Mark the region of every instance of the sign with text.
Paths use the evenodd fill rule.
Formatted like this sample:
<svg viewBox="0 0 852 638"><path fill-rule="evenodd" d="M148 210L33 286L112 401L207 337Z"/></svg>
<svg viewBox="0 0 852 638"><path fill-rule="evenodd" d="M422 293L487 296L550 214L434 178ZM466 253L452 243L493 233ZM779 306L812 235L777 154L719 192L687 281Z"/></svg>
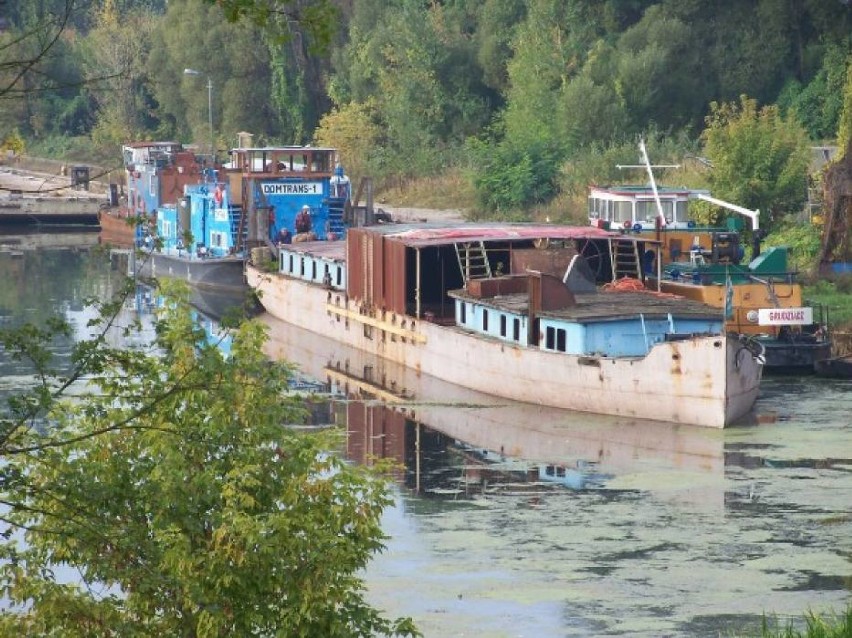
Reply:
<svg viewBox="0 0 852 638"><path fill-rule="evenodd" d="M758 325L809 325L813 323L813 309L809 307L801 307L797 308L783 308L759 309L758 314Z"/></svg>
<svg viewBox="0 0 852 638"><path fill-rule="evenodd" d="M292 195L300 196L307 195L322 195L322 182L299 182L295 183L277 182L266 182L261 185L263 194L267 196L283 195L287 196Z"/></svg>

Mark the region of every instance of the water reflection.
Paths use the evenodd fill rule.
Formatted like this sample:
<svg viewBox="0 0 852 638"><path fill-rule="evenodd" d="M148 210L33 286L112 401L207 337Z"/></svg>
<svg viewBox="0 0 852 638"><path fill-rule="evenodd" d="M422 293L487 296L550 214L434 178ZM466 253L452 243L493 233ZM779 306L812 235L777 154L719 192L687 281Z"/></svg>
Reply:
<svg viewBox="0 0 852 638"><path fill-rule="evenodd" d="M318 335L295 329L263 315L270 332L267 354L296 362L300 367L297 391L322 391L349 399L317 405L316 423L346 425L346 454L355 461L369 463L380 457L396 463L396 501L383 520L389 548L372 563L366 575L372 602L393 614L413 615L426 636L724 636L747 625L754 631L764 611L798 619L805 610L839 610L849 599L852 575L852 382L780 377L764 380L757 408L762 423L723 431L574 413L511 403L451 386L348 349ZM26 254L0 253L0 318L3 323L57 309L84 320L83 293L109 290L121 273L95 264L82 250L41 250ZM0 354L0 387L16 388L9 362ZM129 300L128 314L150 312L151 298Z"/></svg>
<svg viewBox="0 0 852 638"><path fill-rule="evenodd" d="M306 371L353 398L340 412L348 431L346 452L351 459L368 464L378 457L397 462L397 501L385 518L389 549L372 563L367 575L373 602L395 613L413 615L427 636L717 636L758 629L764 612L798 620L804 611L842 610L852 585L852 426L846 416L852 411L850 384L802 379L767 379L758 406L761 424L722 431L574 413L506 402L451 386L262 316L270 331L269 355L294 360Z"/></svg>

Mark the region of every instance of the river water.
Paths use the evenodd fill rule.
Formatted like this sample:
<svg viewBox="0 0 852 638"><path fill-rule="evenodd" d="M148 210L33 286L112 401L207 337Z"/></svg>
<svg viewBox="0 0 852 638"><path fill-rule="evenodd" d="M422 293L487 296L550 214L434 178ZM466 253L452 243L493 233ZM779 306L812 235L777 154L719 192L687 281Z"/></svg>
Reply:
<svg viewBox="0 0 852 638"><path fill-rule="evenodd" d="M395 503L386 513L387 550L375 559L366 573L370 601L392 615L411 615L426 637L635 636L728 636L758 631L762 615L798 621L806 611L842 611L852 598L852 382L796 377L765 378L756 410L756 424L721 431L573 413L501 401L414 375L263 316L270 329L269 354L297 362L306 378L319 379L338 394L330 418L348 430L345 454L355 462L369 463L380 457L396 460ZM58 235L49 241L0 237L0 326L60 311L82 328L90 313L83 300L108 294L123 273L106 265L93 236L78 239ZM21 372L0 353L0 396L20 388Z"/></svg>

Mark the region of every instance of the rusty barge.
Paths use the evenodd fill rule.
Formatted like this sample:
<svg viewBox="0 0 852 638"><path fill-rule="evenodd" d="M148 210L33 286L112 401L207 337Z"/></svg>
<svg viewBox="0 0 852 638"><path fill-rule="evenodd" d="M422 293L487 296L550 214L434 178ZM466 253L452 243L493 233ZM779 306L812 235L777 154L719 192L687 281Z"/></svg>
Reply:
<svg viewBox="0 0 852 638"><path fill-rule="evenodd" d="M564 409L722 428L747 416L757 398L763 363L761 351L751 342L725 335L723 313L702 303L643 289L610 293L599 285L615 278L616 261L629 257L639 263L650 242L602 229L526 224L385 225L349 229L344 241L320 241L280 246L276 272L270 272L260 264L247 263L247 281L259 294L262 305L274 317L440 379L495 396Z"/></svg>

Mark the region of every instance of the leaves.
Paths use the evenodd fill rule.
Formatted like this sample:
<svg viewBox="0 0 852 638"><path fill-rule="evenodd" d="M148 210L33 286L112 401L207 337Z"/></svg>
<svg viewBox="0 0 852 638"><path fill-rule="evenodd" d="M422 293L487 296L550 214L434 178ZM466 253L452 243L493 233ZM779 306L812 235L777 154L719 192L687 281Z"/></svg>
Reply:
<svg viewBox="0 0 852 638"><path fill-rule="evenodd" d="M231 353L227 357L205 338L194 321L185 288L166 288L170 296L157 318L157 348L150 353L113 351L96 340L87 344L78 360L90 374L72 398L55 396L41 405L50 428L19 433L0 484L3 499L10 507L5 521L19 531L0 544L0 584L12 606L0 618L0 628L30 635L107 636L191 635L200 636L368 636L393 633L415 634L408 620L387 620L365 603L359 574L373 553L382 549L381 512L390 503L386 483L367 470L351 466L328 454L333 435L300 434L281 425L298 421L302 406L285 392L290 366L269 362L261 350L266 337L262 325L248 320L234 329ZM70 585L56 574L70 567L75 573ZM22 351L35 332L20 337Z"/></svg>
<svg viewBox="0 0 852 638"><path fill-rule="evenodd" d="M707 127L702 135L706 148L706 153L713 165L711 180L714 193L719 197L746 207L761 210L761 227L770 228L772 221L787 213L800 210L806 198L806 181L809 157L808 140L802 128L790 118L782 117L775 106L758 108L757 101L742 95L739 103L711 104L711 113L707 118Z"/></svg>

